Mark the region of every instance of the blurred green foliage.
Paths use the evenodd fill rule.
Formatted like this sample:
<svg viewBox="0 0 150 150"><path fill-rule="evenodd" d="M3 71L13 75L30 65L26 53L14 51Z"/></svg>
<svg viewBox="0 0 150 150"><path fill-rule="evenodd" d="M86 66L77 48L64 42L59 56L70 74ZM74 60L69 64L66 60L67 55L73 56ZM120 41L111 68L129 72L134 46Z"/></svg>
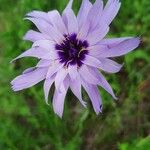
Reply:
<svg viewBox="0 0 150 150"><path fill-rule="evenodd" d="M132 144L127 143L123 143L119 145L119 149L122 150L130 150L128 149L133 150L146 150L150 148L150 138L148 137L149 138L145 138L134 141Z"/></svg>
<svg viewBox="0 0 150 150"><path fill-rule="evenodd" d="M68 93L66 98L64 115L61 121L53 112L52 107L47 106L44 101L43 89L41 83L36 86L18 93L14 93L10 87L10 82L14 77L18 75L26 68L35 65L37 60L34 60L29 58L20 60L13 64L9 63L12 59L31 46L31 43L23 41L22 38L26 31L34 27L29 23L24 21L23 18L26 13L35 10L48 11L52 9L58 9L61 13L68 1L69 0L0 0L0 150L53 150L117 150L150 150L150 140L149 136L150 126L150 103L149 99L150 95L150 26L150 0L122 0L122 6L118 16L112 24L109 36L113 37L128 36L141 36L142 40L141 46L138 49L122 58L117 59L119 63L124 63L124 67L120 73L113 75L105 75L120 99L116 102L102 89L100 89L103 99L104 107L103 114L97 117L85 92L83 96L88 102L88 109L84 109L70 91ZM82 0L75 0L74 5L74 9L77 14L81 1ZM53 89L50 95L50 100L52 97Z"/></svg>

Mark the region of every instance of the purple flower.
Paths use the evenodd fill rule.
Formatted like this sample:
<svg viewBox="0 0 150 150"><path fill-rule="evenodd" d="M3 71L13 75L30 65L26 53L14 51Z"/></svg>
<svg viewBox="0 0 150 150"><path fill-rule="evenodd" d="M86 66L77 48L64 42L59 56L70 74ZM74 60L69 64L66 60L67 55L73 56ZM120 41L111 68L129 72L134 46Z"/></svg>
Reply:
<svg viewBox="0 0 150 150"><path fill-rule="evenodd" d="M109 26L117 14L121 4L118 0L109 0L104 8L103 0L96 0L93 5L89 0L83 0L82 4L77 17L75 15L72 9L73 0L70 0L67 6L61 16L57 10L54 10L47 13L38 11L34 11L27 14L26 18L34 23L38 27L39 32L31 30L26 33L23 39L33 42L32 47L13 60L16 60L23 57L35 57L39 59L39 63L35 66L24 71L21 75L17 77L11 82L13 91L17 91L22 90L30 87L44 80L44 90L46 103L48 103L48 95L53 82L55 85L55 90L53 98L53 108L55 113L60 117L62 117L64 106L65 96L69 87L77 98L78 98L82 105L86 107L85 101L83 101L81 91L81 85L89 95L96 114L102 113L102 102L99 91L97 86L100 86L106 90L115 100L116 98L111 87L102 74L101 71L109 73L115 73L119 72L122 66L109 58L121 56L137 48L140 42L139 38L130 37L118 38L104 38L109 31Z"/></svg>

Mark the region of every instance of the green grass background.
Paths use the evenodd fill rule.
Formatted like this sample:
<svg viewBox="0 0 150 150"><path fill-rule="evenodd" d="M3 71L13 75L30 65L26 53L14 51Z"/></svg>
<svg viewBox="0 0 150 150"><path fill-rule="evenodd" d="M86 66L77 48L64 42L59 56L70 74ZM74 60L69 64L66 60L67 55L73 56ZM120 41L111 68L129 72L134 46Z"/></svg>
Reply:
<svg viewBox="0 0 150 150"><path fill-rule="evenodd" d="M25 69L36 64L37 60L30 58L25 58L13 64L9 63L12 59L30 47L31 43L21 40L26 31L34 27L32 24L23 20L25 14L33 10L37 10L48 11L54 9L63 10L68 1L69 0L0 0L0 150L85 150L150 150L150 84L150 0L122 0L122 6L119 14L112 24L109 36L113 37L128 36L141 36L142 42L139 48L124 57L116 59L121 63L125 63L120 73L114 75L105 74L108 80L112 86L116 94L120 99L116 102L112 99L110 95L100 88L102 95L104 107L102 115L97 116L94 112L89 99L85 93L83 95L88 102L88 109L84 109L71 92L69 91L66 98L64 115L62 120L57 117L54 113L52 107L45 104L42 83L39 84L29 89L16 93L13 92L10 87L10 82L13 78L21 73ZM80 7L81 0L74 0L74 9L76 13ZM51 101L53 91L52 89L50 96Z"/></svg>

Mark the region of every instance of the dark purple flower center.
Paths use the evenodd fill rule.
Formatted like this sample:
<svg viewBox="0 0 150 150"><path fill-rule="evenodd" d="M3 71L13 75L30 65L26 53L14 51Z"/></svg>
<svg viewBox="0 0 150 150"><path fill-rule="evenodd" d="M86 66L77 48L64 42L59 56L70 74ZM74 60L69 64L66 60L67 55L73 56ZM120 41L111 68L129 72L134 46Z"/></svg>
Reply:
<svg viewBox="0 0 150 150"><path fill-rule="evenodd" d="M71 34L73 35L64 35L65 38L62 43L58 44L55 45L55 49L56 49L59 56L59 59L61 63L64 63L64 66L73 65L77 64L79 68L82 64L82 62L85 58L86 54L88 54L88 49L87 51L88 43L87 41L82 41L78 39L77 40L77 35L75 34Z"/></svg>

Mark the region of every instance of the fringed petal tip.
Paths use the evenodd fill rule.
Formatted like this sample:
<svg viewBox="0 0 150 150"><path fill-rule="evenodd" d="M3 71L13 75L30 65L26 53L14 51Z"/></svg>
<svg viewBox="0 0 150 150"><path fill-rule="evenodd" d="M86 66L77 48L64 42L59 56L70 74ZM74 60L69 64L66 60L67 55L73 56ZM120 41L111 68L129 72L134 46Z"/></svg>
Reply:
<svg viewBox="0 0 150 150"><path fill-rule="evenodd" d="M11 89L15 92L17 92L22 91L14 88L13 88Z"/></svg>
<svg viewBox="0 0 150 150"><path fill-rule="evenodd" d="M143 42L142 37L143 36L136 36L138 37L133 37L133 38L135 45L135 49Z"/></svg>
<svg viewBox="0 0 150 150"><path fill-rule="evenodd" d="M119 64L120 70L119 71L122 69L125 63L121 63L123 64Z"/></svg>
<svg viewBox="0 0 150 150"><path fill-rule="evenodd" d="M142 34L141 36L135 37L139 42L139 43L138 47L143 41L142 38Z"/></svg>
<svg viewBox="0 0 150 150"><path fill-rule="evenodd" d="M20 88L15 86L16 85L11 85L11 89L15 92L21 91L21 89Z"/></svg>
<svg viewBox="0 0 150 150"><path fill-rule="evenodd" d="M104 106L100 105L100 107L98 111L95 111L96 115L98 115L102 114L102 107Z"/></svg>
<svg viewBox="0 0 150 150"><path fill-rule="evenodd" d="M100 113L102 113L103 105L100 105Z"/></svg>
<svg viewBox="0 0 150 150"><path fill-rule="evenodd" d="M37 19L38 18L29 17L31 16L27 16L22 19L25 21L27 20L30 21L33 19Z"/></svg>
<svg viewBox="0 0 150 150"><path fill-rule="evenodd" d="M15 85L14 84L15 79L10 82L11 86Z"/></svg>
<svg viewBox="0 0 150 150"><path fill-rule="evenodd" d="M10 64L15 62L15 59L14 59L9 62Z"/></svg>
<svg viewBox="0 0 150 150"><path fill-rule="evenodd" d="M114 101L118 101L119 99L120 98L116 97L116 95L112 95L112 99L113 97Z"/></svg>
<svg viewBox="0 0 150 150"><path fill-rule="evenodd" d="M56 116L57 115L61 120L63 116L63 114L55 112Z"/></svg>
<svg viewBox="0 0 150 150"><path fill-rule="evenodd" d="M97 116L102 114L102 111L98 111L100 112L96 112L96 114Z"/></svg>
<svg viewBox="0 0 150 150"><path fill-rule="evenodd" d="M45 99L46 103L46 105L50 106L49 102L48 104L48 99Z"/></svg>
<svg viewBox="0 0 150 150"><path fill-rule="evenodd" d="M27 16L23 18L23 21L25 21L29 19L29 16Z"/></svg>
<svg viewBox="0 0 150 150"><path fill-rule="evenodd" d="M11 88L10 86L11 90L15 91L14 86L13 87L12 83L9 84L11 84Z"/></svg>
<svg viewBox="0 0 150 150"><path fill-rule="evenodd" d="M12 63L11 64L16 62L19 58L20 57L17 57L15 58L8 63Z"/></svg>
<svg viewBox="0 0 150 150"><path fill-rule="evenodd" d="M120 99L117 97L115 97L114 100L117 101Z"/></svg>
<svg viewBox="0 0 150 150"><path fill-rule="evenodd" d="M118 100L118 97L114 94L113 98L116 100Z"/></svg>
<svg viewBox="0 0 150 150"><path fill-rule="evenodd" d="M13 82L12 80L11 85L11 89L15 92L22 91L20 90L27 89L22 86L24 85L18 85L14 83Z"/></svg>
<svg viewBox="0 0 150 150"><path fill-rule="evenodd" d="M113 93L111 94L113 99L117 101L118 99L118 97Z"/></svg>
<svg viewBox="0 0 150 150"><path fill-rule="evenodd" d="M26 13L24 18L29 17L30 17L34 11L31 11L29 12L27 14Z"/></svg>
<svg viewBox="0 0 150 150"><path fill-rule="evenodd" d="M39 12L37 10L33 10L31 11L26 14L25 13L25 17L29 17L33 15L34 13Z"/></svg>
<svg viewBox="0 0 150 150"><path fill-rule="evenodd" d="M64 115L56 112L55 112L54 112L61 120L63 116Z"/></svg>
<svg viewBox="0 0 150 150"><path fill-rule="evenodd" d="M87 102L83 101L82 104L84 108L87 108Z"/></svg>
<svg viewBox="0 0 150 150"><path fill-rule="evenodd" d="M19 58L20 54L19 56L11 60L9 63L15 63L20 57Z"/></svg>
<svg viewBox="0 0 150 150"><path fill-rule="evenodd" d="M69 0L68 4L66 8L69 9L67 8L72 8L73 2L75 0Z"/></svg>

